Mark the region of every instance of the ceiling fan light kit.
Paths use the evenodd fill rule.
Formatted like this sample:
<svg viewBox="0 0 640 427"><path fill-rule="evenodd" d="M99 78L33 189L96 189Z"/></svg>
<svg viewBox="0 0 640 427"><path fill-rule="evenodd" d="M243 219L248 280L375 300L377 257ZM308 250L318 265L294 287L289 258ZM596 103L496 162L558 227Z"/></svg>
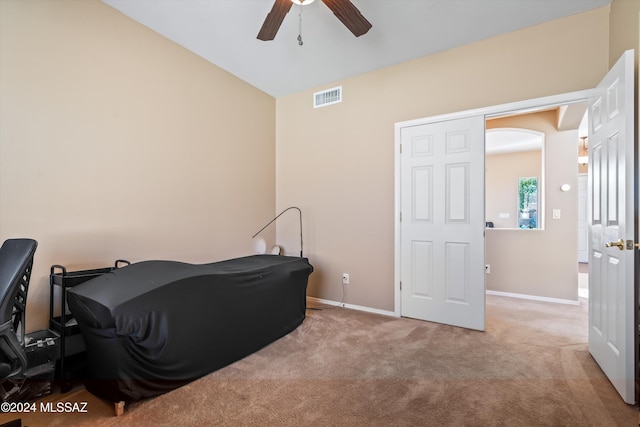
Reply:
<svg viewBox="0 0 640 427"><path fill-rule="evenodd" d="M349 0L321 0L347 28L357 37L358 37L368 32L372 25ZM257 36L258 40L269 41L274 39L285 17L294 3L303 6L311 3L315 0L275 0L274 4L271 10L268 14Z"/></svg>

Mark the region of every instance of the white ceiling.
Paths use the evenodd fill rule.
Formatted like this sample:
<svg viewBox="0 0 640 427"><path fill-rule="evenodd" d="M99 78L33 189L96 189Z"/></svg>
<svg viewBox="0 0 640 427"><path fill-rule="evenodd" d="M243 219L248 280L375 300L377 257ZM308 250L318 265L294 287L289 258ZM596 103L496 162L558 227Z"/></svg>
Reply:
<svg viewBox="0 0 640 427"><path fill-rule="evenodd" d="M573 14L608 5L611 0L351 0L374 27L360 38L354 37L320 0L304 7L302 17L303 46L297 44L300 6L293 5L274 40L266 43L255 38L274 0L102 0L126 15L271 95L277 97L301 91L363 73Z"/></svg>

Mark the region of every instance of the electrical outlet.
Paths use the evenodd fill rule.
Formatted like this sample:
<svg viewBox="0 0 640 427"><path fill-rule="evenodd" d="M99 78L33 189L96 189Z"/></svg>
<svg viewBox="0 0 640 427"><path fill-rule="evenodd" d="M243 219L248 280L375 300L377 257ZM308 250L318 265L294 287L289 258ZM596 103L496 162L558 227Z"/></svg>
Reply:
<svg viewBox="0 0 640 427"><path fill-rule="evenodd" d="M349 282L350 278L348 273L343 273L342 276L342 284L345 285L349 284Z"/></svg>

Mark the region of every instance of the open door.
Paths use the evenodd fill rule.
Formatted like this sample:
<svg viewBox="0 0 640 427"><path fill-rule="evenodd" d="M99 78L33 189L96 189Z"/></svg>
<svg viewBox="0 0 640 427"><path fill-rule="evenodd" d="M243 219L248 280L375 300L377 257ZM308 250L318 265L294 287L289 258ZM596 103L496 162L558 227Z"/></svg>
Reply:
<svg viewBox="0 0 640 427"><path fill-rule="evenodd" d="M400 258L402 315L409 317L480 330L485 328L484 235L485 224L484 193L484 149L485 117L482 115L405 127L400 130L401 230Z"/></svg>
<svg viewBox="0 0 640 427"><path fill-rule="evenodd" d="M634 55L632 50L626 51L594 91L589 101L589 231L589 351L625 401L630 404L635 404L634 333L634 315L637 305L634 296L636 218L634 214L635 196L634 109Z"/></svg>
<svg viewBox="0 0 640 427"><path fill-rule="evenodd" d="M635 314L639 308L635 296L637 218L633 207L637 205L635 180L636 164L634 145L634 52L628 50L594 90L545 98L489 108L460 119L437 119L399 124L396 139L400 144L397 168L399 218L396 239L396 262L399 284L396 302L397 311L400 315L484 331L485 323L484 244L484 128L486 115L579 101L589 98L588 252L589 264L589 351L625 401L630 404L635 404Z"/></svg>

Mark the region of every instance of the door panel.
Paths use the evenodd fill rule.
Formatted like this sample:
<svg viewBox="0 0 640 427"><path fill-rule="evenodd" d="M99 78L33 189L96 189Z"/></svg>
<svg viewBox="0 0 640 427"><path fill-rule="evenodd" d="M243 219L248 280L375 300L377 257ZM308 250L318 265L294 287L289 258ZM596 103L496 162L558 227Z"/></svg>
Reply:
<svg viewBox="0 0 640 427"><path fill-rule="evenodd" d="M589 350L626 403L635 404L635 388L634 314L637 306L634 296L635 253L634 242L636 230L634 178L635 168L634 137L634 120L633 51L627 51L597 87L589 101L589 142L590 150L589 183L590 215L589 222L590 243L589 252Z"/></svg>
<svg viewBox="0 0 640 427"><path fill-rule="evenodd" d="M484 330L485 287L484 280L484 116L479 116L401 128L401 209L402 213L401 232L401 248L402 316L427 320L475 329Z"/></svg>

